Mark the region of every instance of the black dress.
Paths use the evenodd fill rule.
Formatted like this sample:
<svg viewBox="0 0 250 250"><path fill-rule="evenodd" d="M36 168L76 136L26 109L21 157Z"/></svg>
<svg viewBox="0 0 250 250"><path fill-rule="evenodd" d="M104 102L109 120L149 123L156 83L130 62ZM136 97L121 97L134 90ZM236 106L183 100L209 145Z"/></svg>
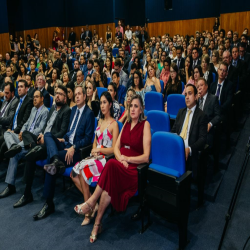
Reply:
<svg viewBox="0 0 250 250"><path fill-rule="evenodd" d="M107 33L106 38L108 41L111 37L111 33Z"/></svg>
<svg viewBox="0 0 250 250"><path fill-rule="evenodd" d="M22 43L24 42L20 43L20 48L21 50L19 52L20 55L24 55L24 50L23 52L24 47L24 43Z"/></svg>
<svg viewBox="0 0 250 250"><path fill-rule="evenodd" d="M48 80L48 84L47 91L48 91L50 95L54 96L54 86L52 86L50 85L54 82L52 80Z"/></svg>
<svg viewBox="0 0 250 250"><path fill-rule="evenodd" d="M52 72L54 70L51 70L51 72L46 75L46 79L47 77L51 79L52 77Z"/></svg>
<svg viewBox="0 0 250 250"><path fill-rule="evenodd" d="M11 50L14 50L14 42L10 42ZM11 58L14 57L14 53L15 52L11 51Z"/></svg>
<svg viewBox="0 0 250 250"><path fill-rule="evenodd" d="M166 97L171 94L182 94L182 86L181 82L178 82L177 84L177 88L176 90L175 84L169 83L170 84L171 84L169 88L167 88L168 84L166 86L164 90L164 93L165 97Z"/></svg>
<svg viewBox="0 0 250 250"><path fill-rule="evenodd" d="M93 112L95 117L97 117L99 113L100 109L100 105L99 101L91 101L91 108Z"/></svg>
<svg viewBox="0 0 250 250"><path fill-rule="evenodd" d="M31 41L27 41L26 44L26 48L30 47L31 50L33 50L33 45Z"/></svg>

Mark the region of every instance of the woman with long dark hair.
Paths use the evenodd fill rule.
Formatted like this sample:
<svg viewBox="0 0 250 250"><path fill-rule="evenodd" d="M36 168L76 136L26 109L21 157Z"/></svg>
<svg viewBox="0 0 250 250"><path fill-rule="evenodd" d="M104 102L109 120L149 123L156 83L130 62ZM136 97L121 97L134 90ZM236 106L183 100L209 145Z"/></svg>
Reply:
<svg viewBox="0 0 250 250"><path fill-rule="evenodd" d="M103 73L103 69L99 59L95 59L94 62L94 68L95 72L93 73L91 78L94 82L97 88L98 87L103 87L107 88L107 77L105 73Z"/></svg>
<svg viewBox="0 0 250 250"><path fill-rule="evenodd" d="M79 189L83 196L86 202L91 196L89 186L93 182L97 182L101 174L103 169L105 169L106 162L105 155L114 153L114 148L119 134L119 130L118 125L113 116L113 107L112 98L109 92L103 92L100 99L101 118L98 123L95 133L95 138L92 149L91 153L91 157L89 157L76 164L72 170L71 177L77 188ZM96 203L93 210L85 213L85 217L81 225L84 226L89 224L94 217L98 209L98 203ZM80 207L76 206L75 211L80 214L81 212Z"/></svg>
<svg viewBox="0 0 250 250"><path fill-rule="evenodd" d="M119 119L121 111L120 108L119 102L116 100L118 99L117 94L117 87L115 83L111 82L110 82L108 86L108 91L110 94L112 98L113 102L114 119L117 120Z"/></svg>
<svg viewBox="0 0 250 250"><path fill-rule="evenodd" d="M91 81L85 81L86 95L86 103L93 112L95 117L97 117L99 113L100 107L100 105L97 91L96 86L94 82L90 80Z"/></svg>
<svg viewBox="0 0 250 250"><path fill-rule="evenodd" d="M20 81L18 80L22 79L26 80L27 70L24 64L22 63L21 63L19 68L17 80L15 81Z"/></svg>

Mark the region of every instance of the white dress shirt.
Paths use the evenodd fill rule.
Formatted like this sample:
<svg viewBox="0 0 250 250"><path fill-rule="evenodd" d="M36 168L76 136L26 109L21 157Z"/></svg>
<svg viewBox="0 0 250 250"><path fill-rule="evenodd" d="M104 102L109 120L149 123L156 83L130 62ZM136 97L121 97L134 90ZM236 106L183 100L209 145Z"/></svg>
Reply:
<svg viewBox="0 0 250 250"><path fill-rule="evenodd" d="M191 148L188 144L189 134L190 128L192 121L193 115L195 111L196 107L196 105L192 108L191 109L192 111L189 117L188 127L187 132L187 136L185 140L184 139L185 148L189 148L190 150L190 156L191 154ZM186 114L185 117L183 124L184 125L187 118L188 112L190 109L187 108ZM183 130L183 125L182 128Z"/></svg>
<svg viewBox="0 0 250 250"><path fill-rule="evenodd" d="M69 140L69 144L70 142L72 146L73 144L73 143L75 135L76 130L78 126L78 124L82 114L85 107L85 104L83 107L79 109L77 108L78 109L76 111L70 127L70 131L72 127L76 118L77 112L77 111L78 110L80 111L77 123L75 129L71 135L70 134Z"/></svg>

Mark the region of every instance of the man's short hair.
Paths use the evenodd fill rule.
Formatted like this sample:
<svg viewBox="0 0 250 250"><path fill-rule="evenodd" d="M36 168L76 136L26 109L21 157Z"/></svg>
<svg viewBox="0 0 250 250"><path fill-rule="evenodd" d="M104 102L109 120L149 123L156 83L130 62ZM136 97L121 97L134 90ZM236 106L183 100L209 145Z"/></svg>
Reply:
<svg viewBox="0 0 250 250"><path fill-rule="evenodd" d="M59 89L63 90L67 98L67 88L63 85L58 85L58 89Z"/></svg>
<svg viewBox="0 0 250 250"><path fill-rule="evenodd" d="M186 85L186 88L190 86L191 87L194 89L194 95L197 95L198 92L196 86L192 84L191 85L190 83Z"/></svg>
<svg viewBox="0 0 250 250"><path fill-rule="evenodd" d="M183 49L181 46L177 46L179 47L176 47L176 51L179 50L181 50L182 53Z"/></svg>
<svg viewBox="0 0 250 250"><path fill-rule="evenodd" d="M77 88L81 88L82 90L83 95L86 95L85 87L84 87L80 85L78 87L77 85L74 89L74 93Z"/></svg>
<svg viewBox="0 0 250 250"><path fill-rule="evenodd" d="M245 49L246 49L246 43L242 42L239 44L239 47L241 47ZM6 68L7 68L7 67L6 66Z"/></svg>
<svg viewBox="0 0 250 250"><path fill-rule="evenodd" d="M225 66L227 69L228 72L228 64L226 62L222 61L219 65L219 69L221 65Z"/></svg>
<svg viewBox="0 0 250 250"><path fill-rule="evenodd" d="M36 75L36 79L38 79L38 77L42 76L42 77L45 82L45 75L43 73L39 73Z"/></svg>
<svg viewBox="0 0 250 250"><path fill-rule="evenodd" d="M131 71L132 70L137 68L137 65L134 63L132 63L131 67Z"/></svg>
<svg viewBox="0 0 250 250"><path fill-rule="evenodd" d="M114 65L117 66L121 67L121 63L120 59L116 59Z"/></svg>
<svg viewBox="0 0 250 250"><path fill-rule="evenodd" d="M21 80L20 78L19 83L24 83L26 89L28 86L28 84L26 80L22 79Z"/></svg>
<svg viewBox="0 0 250 250"><path fill-rule="evenodd" d="M192 53L195 49L198 54L198 48L194 47L192 50Z"/></svg>
<svg viewBox="0 0 250 250"><path fill-rule="evenodd" d="M87 61L89 62L88 63L93 65L94 63L95 62L91 59Z"/></svg>
<svg viewBox="0 0 250 250"><path fill-rule="evenodd" d="M197 82L197 83L201 80L206 84L204 85L208 86L208 84L205 78L201 77L200 77Z"/></svg>
<svg viewBox="0 0 250 250"><path fill-rule="evenodd" d="M115 71L112 73L112 78L114 74L115 75L116 75L118 79L119 77L119 73Z"/></svg>
<svg viewBox="0 0 250 250"><path fill-rule="evenodd" d="M5 83L5 87L9 86L10 90L10 92L13 92L11 93L15 92L15 88L13 83L8 81L9 82Z"/></svg>
<svg viewBox="0 0 250 250"><path fill-rule="evenodd" d="M35 93L35 92L39 92L39 97L44 97L42 92L39 90L35 90L34 95Z"/></svg>

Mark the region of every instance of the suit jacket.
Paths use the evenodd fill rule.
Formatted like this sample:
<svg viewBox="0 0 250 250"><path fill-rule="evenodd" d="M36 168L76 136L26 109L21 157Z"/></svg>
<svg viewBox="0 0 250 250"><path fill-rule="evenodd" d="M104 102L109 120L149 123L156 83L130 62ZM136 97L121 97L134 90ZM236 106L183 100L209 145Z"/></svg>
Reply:
<svg viewBox="0 0 250 250"><path fill-rule="evenodd" d="M31 132L35 135L38 136L41 132L46 122L47 117L49 112L47 108L43 105L41 110L36 120L36 122L34 126L34 130ZM28 130L29 130L35 118L37 112L37 108L35 107L32 108L29 118L23 126L21 130L21 132Z"/></svg>
<svg viewBox="0 0 250 250"><path fill-rule="evenodd" d="M33 99L33 96L35 91L34 87L30 87L27 93L29 97Z"/></svg>
<svg viewBox="0 0 250 250"><path fill-rule="evenodd" d="M13 120L16 110L16 108L19 102L18 98L14 97L14 98L9 104L6 109L3 117L0 117L0 123L3 132L7 130L11 124L12 124ZM5 107L6 103L7 103L6 100L2 103L1 109Z"/></svg>
<svg viewBox="0 0 250 250"><path fill-rule="evenodd" d="M66 134L68 126L70 119L71 110L66 103L64 106L62 106L60 110L59 110L50 132L57 138L64 138L62 137ZM47 126L47 124L55 109L55 105L53 105L50 110L45 124L41 132L43 134Z"/></svg>
<svg viewBox="0 0 250 250"><path fill-rule="evenodd" d="M62 68L63 64L61 59L56 59L58 60L55 60L53 64L53 68L55 68L59 69L60 73L62 70Z"/></svg>
<svg viewBox="0 0 250 250"><path fill-rule="evenodd" d="M213 73L210 69L209 72L207 80L208 87L210 88L210 86L213 81L213 74L211 73Z"/></svg>
<svg viewBox="0 0 250 250"><path fill-rule="evenodd" d="M219 103L220 103L221 112L222 120L226 119L227 116L230 111L232 103L234 91L233 87L233 83L231 82L227 79L225 79L222 90L221 91ZM209 91L211 94L215 95L216 93L218 81L216 81L211 84Z"/></svg>
<svg viewBox="0 0 250 250"><path fill-rule="evenodd" d="M237 77L238 77L239 83L239 87L240 89L244 89L244 87L246 87L248 79L247 67L247 63L246 62L241 60L242 59L238 59L237 64L235 68Z"/></svg>
<svg viewBox="0 0 250 250"><path fill-rule="evenodd" d="M80 63L80 69L83 73L84 74L87 70L87 65L85 64L81 65Z"/></svg>
<svg viewBox="0 0 250 250"><path fill-rule="evenodd" d="M90 43L88 42L92 41L92 33L89 29L88 34L88 36L87 35L87 31L85 31L85 37L85 39L86 43ZM86 37L88 37L90 38L86 38Z"/></svg>
<svg viewBox="0 0 250 250"><path fill-rule="evenodd" d="M235 91L237 86L238 80L237 71L235 67L230 64L230 66L228 72L227 79L233 83L233 89L235 93Z"/></svg>
<svg viewBox="0 0 250 250"><path fill-rule="evenodd" d="M180 59L180 64L179 69L185 68L185 59L183 58ZM173 62L177 65L177 60L176 58Z"/></svg>
<svg viewBox="0 0 250 250"><path fill-rule="evenodd" d="M85 40L85 36L86 38L85 33L86 32L82 32L80 36L80 40Z"/></svg>
<svg viewBox="0 0 250 250"><path fill-rule="evenodd" d="M20 108L20 109L16 118L17 123L17 127L14 129L14 133L19 134L22 127L29 117L31 112L31 110L33 106L33 99L32 99L27 95L24 100ZM14 122L14 118L10 127L9 125L9 129L13 129L12 128ZM18 103L19 105L19 102ZM17 106L18 108L18 105Z"/></svg>
<svg viewBox="0 0 250 250"><path fill-rule="evenodd" d="M44 101L43 101L45 106L48 108L50 108L50 96L48 92L44 87L42 91L41 91L43 95L44 99Z"/></svg>
<svg viewBox="0 0 250 250"><path fill-rule="evenodd" d="M94 114L90 108L85 103L85 106L81 116L78 123L73 141L76 150L78 150L83 147L90 145L92 142L94 131L95 119ZM70 121L67 132L69 132L73 120L78 106L74 106L72 109L70 117ZM64 139L66 139L66 135L65 134Z"/></svg>
<svg viewBox="0 0 250 250"><path fill-rule="evenodd" d="M249 75L250 69L250 54L249 53L245 53L244 58L244 60L247 64L247 69Z"/></svg>
<svg viewBox="0 0 250 250"><path fill-rule="evenodd" d="M191 159L189 159L190 164L188 164L188 169L191 169L193 172L193 177L195 178L197 177L198 157L198 152L204 149L206 143L207 137L207 126L208 122L206 114L201 110L197 106L193 115L193 116L189 132L188 144L191 149L192 153L192 155ZM176 133L180 135L182 129L186 114L187 110L187 108L182 108L184 109L180 109L177 115L176 120L171 131L172 133Z"/></svg>
<svg viewBox="0 0 250 250"><path fill-rule="evenodd" d="M88 69L87 69L84 74L84 79L85 81L88 74ZM90 77L94 71L93 72L93 68L90 72Z"/></svg>
<svg viewBox="0 0 250 250"><path fill-rule="evenodd" d="M78 69L77 71L73 70L70 72L70 77L71 81L75 82L77 78L77 73Z"/></svg>
<svg viewBox="0 0 250 250"><path fill-rule="evenodd" d="M119 76L120 74L120 84L124 86L126 89L128 80L128 75L122 70L121 69Z"/></svg>
<svg viewBox="0 0 250 250"><path fill-rule="evenodd" d="M68 41L71 41L71 44L72 46L75 45L76 37L76 33L74 32L70 32L68 39Z"/></svg>

